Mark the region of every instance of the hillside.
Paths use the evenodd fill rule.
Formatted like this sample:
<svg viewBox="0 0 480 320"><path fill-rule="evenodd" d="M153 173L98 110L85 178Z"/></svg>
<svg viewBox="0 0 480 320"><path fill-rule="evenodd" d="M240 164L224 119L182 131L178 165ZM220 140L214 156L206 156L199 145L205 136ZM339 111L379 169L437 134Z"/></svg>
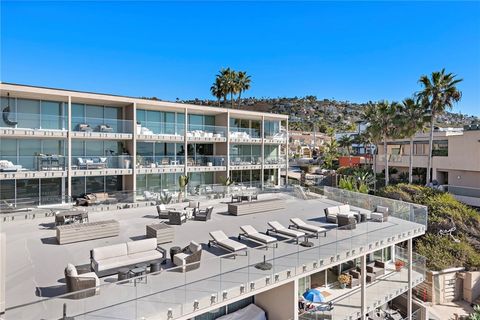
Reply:
<svg viewBox="0 0 480 320"><path fill-rule="evenodd" d="M349 131L356 130L355 124L362 121L361 115L363 109L367 103L355 103L347 101L339 101L331 99L318 99L314 96L305 96L307 97L279 98L248 98L242 99L240 108L236 100L234 108L246 110L286 114L290 116L289 126L291 130L312 130L314 124L319 132L326 132L327 127L332 127L338 131ZM441 127L461 127L474 121L479 121L478 117L448 112L437 119L437 125ZM179 100L176 102L213 106L218 106L218 101L214 100L205 100L196 99L192 100ZM221 103L220 107L230 108L230 101L226 103Z"/></svg>
<svg viewBox="0 0 480 320"><path fill-rule="evenodd" d="M415 240L415 249L418 253L427 257L427 265L430 270L440 270L451 267L465 267L468 269L480 269L480 214L474 209L463 204L458 201L450 194L429 188L420 186L404 184L399 184L394 186L389 186L383 189L379 193L380 196L426 205L428 208L428 227L426 235ZM451 234L445 234L445 230L453 230Z"/></svg>

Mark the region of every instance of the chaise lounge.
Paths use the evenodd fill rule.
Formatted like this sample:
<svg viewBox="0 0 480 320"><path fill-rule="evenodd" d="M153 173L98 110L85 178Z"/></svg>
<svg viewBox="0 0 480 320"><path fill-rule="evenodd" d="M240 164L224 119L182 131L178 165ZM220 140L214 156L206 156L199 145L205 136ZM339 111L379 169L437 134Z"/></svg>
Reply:
<svg viewBox="0 0 480 320"><path fill-rule="evenodd" d="M291 229L295 229L305 231L309 233L313 234L318 238L320 233L323 233L326 238L326 232L327 230L325 228L306 223L302 220L298 218L291 218L290 220L292 224L288 227Z"/></svg>
<svg viewBox="0 0 480 320"><path fill-rule="evenodd" d="M299 238L304 237L302 238L306 238L306 234L303 232L289 229L280 224L278 221L271 221L267 223L270 227L270 229L267 229L267 234L268 236L270 232L273 232L280 235L288 238L292 238L296 240L297 244L299 243Z"/></svg>
<svg viewBox="0 0 480 320"><path fill-rule="evenodd" d="M240 227L242 233L239 234L238 239L241 240L241 237L244 237L255 242L256 242L267 245L266 247L268 250L268 245L271 244L275 244L278 248L277 239L268 235L263 234L257 231L253 226L249 225L245 225Z"/></svg>
<svg viewBox="0 0 480 320"><path fill-rule="evenodd" d="M211 247L212 243L228 251L235 253L245 250L246 255L247 253L247 247L246 245L230 239L227 236L223 231L219 230L215 231L213 231L209 233L212 239L214 239L208 242L208 247Z"/></svg>

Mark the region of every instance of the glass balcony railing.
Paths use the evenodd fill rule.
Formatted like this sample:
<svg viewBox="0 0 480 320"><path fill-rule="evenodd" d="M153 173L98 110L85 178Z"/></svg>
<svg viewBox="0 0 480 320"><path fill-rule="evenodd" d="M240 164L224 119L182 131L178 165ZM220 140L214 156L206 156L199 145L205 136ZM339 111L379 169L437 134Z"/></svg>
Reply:
<svg viewBox="0 0 480 320"><path fill-rule="evenodd" d="M136 162L137 168L159 168L169 166L174 166L183 165L185 160L184 156L145 156L137 155Z"/></svg>
<svg viewBox="0 0 480 320"><path fill-rule="evenodd" d="M185 128L184 124L179 123L175 123L159 122L145 121L147 122L138 122L136 132L137 134L146 135L177 135L184 136L184 128Z"/></svg>
<svg viewBox="0 0 480 320"><path fill-rule="evenodd" d="M41 114L25 113L15 113L11 112L10 114L4 114L3 118L0 118L0 127L7 128L37 129L48 130L66 130L67 124L66 119L68 118L64 116L52 115Z"/></svg>
<svg viewBox="0 0 480 320"><path fill-rule="evenodd" d="M190 124L188 127L187 137L190 138L200 139L219 138L225 138L226 136L226 127L218 126L202 125L198 125Z"/></svg>
<svg viewBox="0 0 480 320"><path fill-rule="evenodd" d="M236 155L230 155L230 164L234 166L249 165L261 165L262 163L262 157L258 155L240 155L242 156Z"/></svg>
<svg viewBox="0 0 480 320"><path fill-rule="evenodd" d="M125 155L118 156L72 156L72 170L90 170L113 169L132 169L132 160L131 156Z"/></svg>
<svg viewBox="0 0 480 320"><path fill-rule="evenodd" d="M284 141L286 141L287 136L286 132L280 131L276 131L278 132L266 132L264 133L264 137L265 139L269 139L281 142Z"/></svg>
<svg viewBox="0 0 480 320"><path fill-rule="evenodd" d="M267 157L265 160L265 164L284 164L285 162L285 158L283 157Z"/></svg>
<svg viewBox="0 0 480 320"><path fill-rule="evenodd" d="M113 133L132 133L133 131L132 121L130 120L115 119L103 118L79 117L72 117L71 124L72 122L72 130L80 132L90 132Z"/></svg>
<svg viewBox="0 0 480 320"><path fill-rule="evenodd" d="M61 171L66 170L66 165L67 161L65 156L61 155L55 155L21 156L4 156L0 155L1 164L0 167L0 172L11 172L34 171Z"/></svg>
<svg viewBox="0 0 480 320"><path fill-rule="evenodd" d="M226 156L219 155L211 156L204 156L198 155L194 157L188 157L187 160L187 165L192 167L197 166L204 166L208 167L217 166L226 166Z"/></svg>
<svg viewBox="0 0 480 320"><path fill-rule="evenodd" d="M230 128L230 138L233 139L261 139L260 130L252 128Z"/></svg>

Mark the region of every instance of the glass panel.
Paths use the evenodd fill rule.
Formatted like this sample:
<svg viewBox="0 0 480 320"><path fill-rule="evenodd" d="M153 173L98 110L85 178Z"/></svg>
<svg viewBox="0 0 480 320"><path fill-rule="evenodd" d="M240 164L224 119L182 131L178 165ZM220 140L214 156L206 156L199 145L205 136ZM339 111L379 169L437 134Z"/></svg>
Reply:
<svg viewBox="0 0 480 320"><path fill-rule="evenodd" d="M41 179L41 204L53 204L62 202L62 178L55 178L53 179Z"/></svg>
<svg viewBox="0 0 480 320"><path fill-rule="evenodd" d="M137 123L144 124L145 124L146 118L146 110L141 110L137 109L136 113Z"/></svg>
<svg viewBox="0 0 480 320"><path fill-rule="evenodd" d="M164 118L165 125L164 132L167 134L175 134L175 113L171 112L166 112L164 113L165 119Z"/></svg>
<svg viewBox="0 0 480 320"><path fill-rule="evenodd" d="M83 196L85 193L85 178L83 177L72 177L72 198L75 198L73 199Z"/></svg>
<svg viewBox="0 0 480 320"><path fill-rule="evenodd" d="M122 176L106 176L105 179L105 191L107 192L120 191L123 189L122 186Z"/></svg>
<svg viewBox="0 0 480 320"><path fill-rule="evenodd" d="M11 200L15 199L15 180L0 180L0 199L5 200Z"/></svg>
<svg viewBox="0 0 480 320"><path fill-rule="evenodd" d="M2 138L1 140L0 138L0 160L6 160L11 162L15 165L19 164L18 163L17 154L17 140L15 139L6 139Z"/></svg>
<svg viewBox="0 0 480 320"><path fill-rule="evenodd" d="M63 129L65 124L64 123L62 115L63 104L62 102L42 101L41 105L41 109L42 117L41 115L42 125L42 129Z"/></svg>
<svg viewBox="0 0 480 320"><path fill-rule="evenodd" d="M103 118L104 118L103 106L90 105L86 105L86 121L94 131L95 130L101 125L104 124Z"/></svg>
<svg viewBox="0 0 480 320"><path fill-rule="evenodd" d="M85 105L83 104L72 104L71 108L72 116L71 122L72 130L79 130L79 125L85 123Z"/></svg>
<svg viewBox="0 0 480 320"><path fill-rule="evenodd" d="M96 176L92 177L86 177L86 193L93 193L100 192L104 192L104 177L102 176Z"/></svg>
<svg viewBox="0 0 480 320"><path fill-rule="evenodd" d="M38 201L39 197L39 179L19 179L21 180L17 180L17 190L16 188L17 195L17 199L31 199L37 201Z"/></svg>
<svg viewBox="0 0 480 320"><path fill-rule="evenodd" d="M37 100L17 99L17 120L18 122L17 127L22 128L29 128L36 129L40 128L40 102Z"/></svg>
<svg viewBox="0 0 480 320"><path fill-rule="evenodd" d="M19 146L19 164L28 169L32 170L36 168L36 155L39 155L41 152L41 144L38 140L20 139L18 140Z"/></svg>
<svg viewBox="0 0 480 320"><path fill-rule="evenodd" d="M121 121L122 117L122 109L117 107L105 107L104 110L104 118L107 119L105 124L107 124L111 127L113 128L113 132L123 132L127 128L122 128L122 124L123 122ZM115 120L120 120L118 121Z"/></svg>

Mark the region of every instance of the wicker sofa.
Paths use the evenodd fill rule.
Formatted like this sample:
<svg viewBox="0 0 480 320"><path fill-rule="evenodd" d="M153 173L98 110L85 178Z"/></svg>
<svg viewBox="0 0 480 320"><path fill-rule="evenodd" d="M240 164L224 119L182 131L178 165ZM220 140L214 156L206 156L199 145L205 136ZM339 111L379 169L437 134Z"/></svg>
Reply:
<svg viewBox="0 0 480 320"><path fill-rule="evenodd" d="M99 204L114 204L118 202L118 200L114 197L110 197L108 193L104 192L99 192L101 193L95 193L87 194L82 198L77 198L76 201L76 205L79 206L89 206Z"/></svg>
<svg viewBox="0 0 480 320"><path fill-rule="evenodd" d="M368 264L367 263L366 269L368 273L376 274L375 275L376 277L380 276L384 274L385 274L385 262L379 261L380 260L376 260L372 262Z"/></svg>
<svg viewBox="0 0 480 320"><path fill-rule="evenodd" d="M327 222L334 223L338 224L338 216L350 217L354 217L355 218L358 214L358 212L355 212L351 210L350 205L346 204L348 205L344 205L329 207L324 209L324 211Z"/></svg>
<svg viewBox="0 0 480 320"><path fill-rule="evenodd" d="M162 248L158 247L156 238L145 239L118 244L92 249L90 253L91 257L91 269L99 276L103 276L115 274L120 268L129 267L144 263L148 263L160 260L165 257L165 253Z"/></svg>

